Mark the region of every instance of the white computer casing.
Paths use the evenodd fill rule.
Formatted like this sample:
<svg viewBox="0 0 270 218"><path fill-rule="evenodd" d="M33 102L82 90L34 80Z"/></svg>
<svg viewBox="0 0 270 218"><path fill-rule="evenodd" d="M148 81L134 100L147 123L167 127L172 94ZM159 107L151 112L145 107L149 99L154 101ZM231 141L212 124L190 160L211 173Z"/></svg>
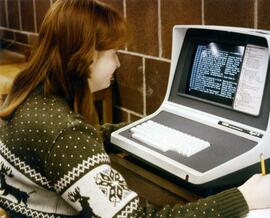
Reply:
<svg viewBox="0 0 270 218"><path fill-rule="evenodd" d="M258 36L265 38L270 46L270 34L268 31L242 28L217 26L185 25L178 25L173 27L173 37L170 73L166 95L163 102L157 110L152 114L147 116L112 133L111 138L111 142L117 146L138 157L182 179L186 179L188 174L188 181L193 184L203 184L225 176L257 163L260 161L260 154L263 153L265 159L270 158L270 130L268 124L266 130L255 128L242 123L227 119L223 117L216 116L212 114L169 101L169 96L175 73L178 60L185 36L187 30L191 28L209 29L240 33ZM247 152L240 155L233 159L207 171L202 173L169 158L168 157L131 140L119 134L121 132L131 128L160 113L162 110L179 116L187 117L190 119L212 127L220 129L240 136L245 137L258 143L255 147ZM220 120L245 129L252 131L256 134L260 133L264 136L260 138L254 136L245 134L235 130L222 127L218 123ZM269 55L270 53L270 48L268 45Z"/></svg>

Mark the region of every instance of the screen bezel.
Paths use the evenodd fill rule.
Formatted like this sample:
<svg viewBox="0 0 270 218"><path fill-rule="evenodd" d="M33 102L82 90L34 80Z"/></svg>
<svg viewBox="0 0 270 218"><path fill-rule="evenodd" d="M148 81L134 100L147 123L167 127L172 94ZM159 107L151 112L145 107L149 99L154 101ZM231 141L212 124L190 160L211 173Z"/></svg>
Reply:
<svg viewBox="0 0 270 218"><path fill-rule="evenodd" d="M201 101L199 101L188 96L178 94L180 83L183 83L187 76L192 56L192 52L194 49L195 43L200 40L204 40L213 41L221 43L231 43L235 45L245 46L251 44L266 47L268 48L268 43L265 37L254 35L247 33L239 33L226 30L219 30L199 28L189 28L185 30L181 28L173 30L185 34L183 42L181 42L181 48L180 53L176 56L172 56L173 59L177 59L177 63L169 92L168 101L177 104L187 107L231 120L251 126L256 128L265 130L267 128L270 108L270 67L268 67L265 86L261 108L260 114L256 117L249 114L243 113L218 104ZM178 39L174 39L174 41Z"/></svg>

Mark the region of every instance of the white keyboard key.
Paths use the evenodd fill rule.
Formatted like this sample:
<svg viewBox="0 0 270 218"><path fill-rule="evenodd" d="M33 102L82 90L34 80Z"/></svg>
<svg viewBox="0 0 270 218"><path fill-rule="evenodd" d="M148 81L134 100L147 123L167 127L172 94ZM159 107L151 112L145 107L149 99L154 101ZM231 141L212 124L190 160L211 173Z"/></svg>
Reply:
<svg viewBox="0 0 270 218"><path fill-rule="evenodd" d="M175 151L185 156L189 157L193 155L210 146L210 143L204 140L198 138L179 131L166 126L156 122L150 120L143 123L131 129L132 135L133 138L158 149L164 152L171 150Z"/></svg>
<svg viewBox="0 0 270 218"><path fill-rule="evenodd" d="M148 138L141 134L136 133L132 134L132 136L133 138L138 140L153 147L158 149L164 152L167 152L169 149L169 147L157 144L156 142Z"/></svg>

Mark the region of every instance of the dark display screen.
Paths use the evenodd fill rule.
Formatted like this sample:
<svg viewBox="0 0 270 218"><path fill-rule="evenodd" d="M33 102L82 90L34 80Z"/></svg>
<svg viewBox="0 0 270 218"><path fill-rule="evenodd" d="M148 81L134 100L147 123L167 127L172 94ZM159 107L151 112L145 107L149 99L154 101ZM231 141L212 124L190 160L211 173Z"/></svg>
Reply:
<svg viewBox="0 0 270 218"><path fill-rule="evenodd" d="M243 46L236 46L225 44L211 42L209 43L199 43L196 45L192 60L191 68L188 75L186 86L186 94L202 99L211 101L227 105L232 106L237 86L242 64L245 47Z"/></svg>

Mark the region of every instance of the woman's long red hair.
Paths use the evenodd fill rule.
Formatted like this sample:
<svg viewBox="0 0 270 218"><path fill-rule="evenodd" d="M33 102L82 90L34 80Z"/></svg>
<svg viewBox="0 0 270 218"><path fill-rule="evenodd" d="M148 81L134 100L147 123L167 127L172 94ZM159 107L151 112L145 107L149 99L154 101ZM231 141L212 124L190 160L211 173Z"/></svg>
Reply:
<svg viewBox="0 0 270 218"><path fill-rule="evenodd" d="M101 51L119 47L124 44L127 38L127 27L125 22L118 12L106 5L94 0L58 0L52 6L47 13L41 26L39 35L35 45L27 67L18 75L13 83L8 99L7 105L0 113L0 118L4 119L8 119L16 109L39 84L43 87L45 94L49 93L53 93L65 98L69 103L73 110L83 115L91 123L95 122L95 111L93 105L93 98L88 83L88 79L91 74L89 67L93 60L93 55L95 50Z"/></svg>

